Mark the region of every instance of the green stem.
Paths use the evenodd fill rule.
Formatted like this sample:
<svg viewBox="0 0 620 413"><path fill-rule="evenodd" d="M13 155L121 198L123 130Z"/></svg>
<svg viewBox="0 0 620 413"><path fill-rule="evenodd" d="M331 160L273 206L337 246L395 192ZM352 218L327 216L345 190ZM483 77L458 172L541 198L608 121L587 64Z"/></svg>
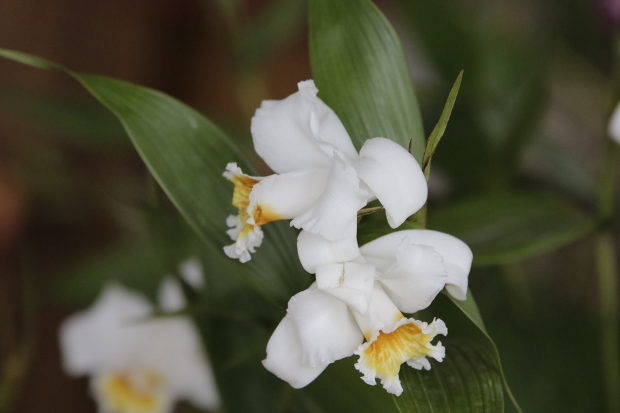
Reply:
<svg viewBox="0 0 620 413"><path fill-rule="evenodd" d="M619 150L618 145L608 137L605 149L604 157L600 179L597 204L598 210L598 217L603 225L609 224L609 222L613 217L613 212L615 192L615 179L617 172L618 161L619 163L618 154Z"/></svg>
<svg viewBox="0 0 620 413"><path fill-rule="evenodd" d="M604 230L598 234L596 241L596 258L599 288L599 307L601 318L601 347L608 412L620 412L620 395L618 391L620 387L620 362L618 354L620 349L618 331L617 274L615 251L613 238L610 231Z"/></svg>

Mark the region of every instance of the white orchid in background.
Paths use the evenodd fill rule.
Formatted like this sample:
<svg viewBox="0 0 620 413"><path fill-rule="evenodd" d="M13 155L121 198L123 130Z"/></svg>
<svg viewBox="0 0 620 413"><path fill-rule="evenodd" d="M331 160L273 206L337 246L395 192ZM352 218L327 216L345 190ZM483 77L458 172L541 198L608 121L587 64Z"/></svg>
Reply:
<svg viewBox="0 0 620 413"><path fill-rule="evenodd" d="M209 362L203 353L199 333L190 319L182 316L174 316L150 319L155 309L146 298L117 284L111 284L106 287L92 307L65 320L60 331L60 341L65 370L71 375L90 376L92 393L102 413L169 413L177 400L184 399L201 408L216 409L219 405L219 397ZM181 309L185 304L180 285L171 278L166 278L160 289L160 310L175 311ZM188 261L181 266L181 274L189 284L199 287L202 282L199 264L195 261Z"/></svg>
<svg viewBox="0 0 620 413"><path fill-rule="evenodd" d="M403 393L398 373L403 362L416 369L430 369L429 357L442 362L445 352L440 342L432 344L435 335L447 335L447 328L442 320L436 319L429 323L406 317L401 312L412 313L428 307L435 297L445 286L450 294L462 300L466 297L468 275L472 260L472 253L468 246L456 238L440 232L428 230L404 230L378 238L358 249L354 239L333 242L303 230L298 239L298 252L303 266L308 271L316 274L316 284L290 298L287 314L275 330L267 346L267 356L263 363L267 369L296 388L304 387L311 382L333 361L355 354L360 357L355 366L363 375L362 379L373 386L378 377L387 391L396 395Z"/></svg>
<svg viewBox="0 0 620 413"><path fill-rule="evenodd" d="M276 174L265 177L245 175L235 163L228 163L224 176L234 184L233 203L239 213L228 217L229 235L236 242L223 248L228 256L246 262L251 259L251 255L262 242L263 236L260 226L275 220L292 219L291 225L319 235L331 241L355 237L357 229L357 212L371 200L378 199L385 209L389 225L394 229L425 204L427 196L426 180L415 158L405 149L389 139L375 138L367 140L358 154L340 119L317 95L318 91L312 80L299 82L297 92L280 101L264 101L252 119L251 129L255 151Z"/></svg>
<svg viewBox="0 0 620 413"><path fill-rule="evenodd" d="M614 110L609 120L607 133L614 141L620 144L620 104L618 104Z"/></svg>

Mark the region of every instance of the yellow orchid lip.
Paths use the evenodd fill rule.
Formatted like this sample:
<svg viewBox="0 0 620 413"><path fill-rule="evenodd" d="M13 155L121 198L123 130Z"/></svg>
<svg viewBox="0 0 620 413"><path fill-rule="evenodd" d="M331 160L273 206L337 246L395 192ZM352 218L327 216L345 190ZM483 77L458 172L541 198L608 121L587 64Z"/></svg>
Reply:
<svg viewBox="0 0 620 413"><path fill-rule="evenodd" d="M398 395L402 394L402 387L399 378L400 367L404 363L418 369L431 369L426 357L431 357L441 362L445 354L445 350L439 341L435 346L430 343L437 334L447 335L447 329L443 321L436 319L429 324L410 318L402 317L392 328L379 331L356 351L359 359L355 366L357 370L364 374L363 380L374 386L376 378L380 378L384 387L388 392Z"/></svg>
<svg viewBox="0 0 620 413"><path fill-rule="evenodd" d="M96 379L95 386L106 412L123 413L157 413L164 410L163 380L158 374L148 371L138 371L129 373L125 372L104 374Z"/></svg>

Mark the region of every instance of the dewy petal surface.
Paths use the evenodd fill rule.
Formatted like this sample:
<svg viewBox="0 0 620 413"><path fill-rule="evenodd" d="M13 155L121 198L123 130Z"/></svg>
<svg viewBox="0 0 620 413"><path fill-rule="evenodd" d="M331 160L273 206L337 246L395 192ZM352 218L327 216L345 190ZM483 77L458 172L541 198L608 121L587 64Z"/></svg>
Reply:
<svg viewBox="0 0 620 413"><path fill-rule="evenodd" d="M405 149L394 141L383 138L374 138L366 141L360 151L358 160L354 164L361 180L367 185L385 209L389 225L393 228L400 226L406 219L420 209L427 200L427 183L421 168L413 156Z"/></svg>
<svg viewBox="0 0 620 413"><path fill-rule="evenodd" d="M353 159L357 154L348 134L334 111L317 97L318 92L312 80L298 83L298 91L284 99L263 101L251 121L251 129L255 150L274 172L283 173L311 169L329 168L334 150L338 152L347 159Z"/></svg>
<svg viewBox="0 0 620 413"><path fill-rule="evenodd" d="M302 352L302 363L314 366L326 365L337 360L351 355L356 348L361 344L363 337L345 303L338 299L320 290L314 285L292 297L288 305L288 315L296 328Z"/></svg>
<svg viewBox="0 0 620 413"><path fill-rule="evenodd" d="M287 382L294 388L301 388L312 382L328 365L311 365L303 362L302 349L299 337L291 317L287 315L279 324L273 333L267 345L267 356L262 362L265 368L281 379Z"/></svg>
<svg viewBox="0 0 620 413"><path fill-rule="evenodd" d="M357 242L355 237L344 238L336 241L330 241L321 236L307 231L303 230L298 234L297 245L298 255L302 265L305 270L310 273L316 273L318 267L329 264L352 261L360 257L360 253Z"/></svg>
<svg viewBox="0 0 620 413"><path fill-rule="evenodd" d="M369 194L360 187L360 183L355 170L337 155L332 162L325 190L313 207L292 221L291 225L319 235L329 240L336 240L355 237L357 232L357 211L363 207L367 202Z"/></svg>
<svg viewBox="0 0 620 413"><path fill-rule="evenodd" d="M398 247L405 241L412 244L430 246L443 258L447 273L446 288L451 295L458 299L464 300L466 296L469 274L473 257L471 249L462 241L455 237L438 231L428 230L405 230L395 232L378 238L366 244L360 248L362 255L367 261L376 265L379 272L386 272L394 261Z"/></svg>

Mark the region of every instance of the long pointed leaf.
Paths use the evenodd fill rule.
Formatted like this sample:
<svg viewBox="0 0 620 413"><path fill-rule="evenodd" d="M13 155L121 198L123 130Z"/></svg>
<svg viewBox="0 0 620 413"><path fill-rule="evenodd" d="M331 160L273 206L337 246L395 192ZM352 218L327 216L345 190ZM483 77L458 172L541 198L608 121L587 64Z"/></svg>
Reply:
<svg viewBox="0 0 620 413"><path fill-rule="evenodd" d="M195 110L162 92L115 79L72 71L57 64L22 52L0 49L0 56L35 67L63 72L73 77L118 118L146 165L170 199L193 228L203 239L218 247L231 242L226 233L226 217L235 211L231 205L232 186L221 176L227 162L236 161L247 170L251 169L223 131ZM261 293L282 305L289 297L307 284L306 278L298 275L303 272L296 257L294 233L277 222L266 229L266 238L262 246L249 264L243 265L231 261L228 270L243 274Z"/></svg>
<svg viewBox="0 0 620 413"><path fill-rule="evenodd" d="M385 17L370 0L335 1L331 0L310 0L310 52L313 75L323 100L339 115L356 145L360 147L367 138L385 137L396 141L406 148L411 141L412 154L421 162L424 149L424 134L416 96L406 60L398 37Z"/></svg>

